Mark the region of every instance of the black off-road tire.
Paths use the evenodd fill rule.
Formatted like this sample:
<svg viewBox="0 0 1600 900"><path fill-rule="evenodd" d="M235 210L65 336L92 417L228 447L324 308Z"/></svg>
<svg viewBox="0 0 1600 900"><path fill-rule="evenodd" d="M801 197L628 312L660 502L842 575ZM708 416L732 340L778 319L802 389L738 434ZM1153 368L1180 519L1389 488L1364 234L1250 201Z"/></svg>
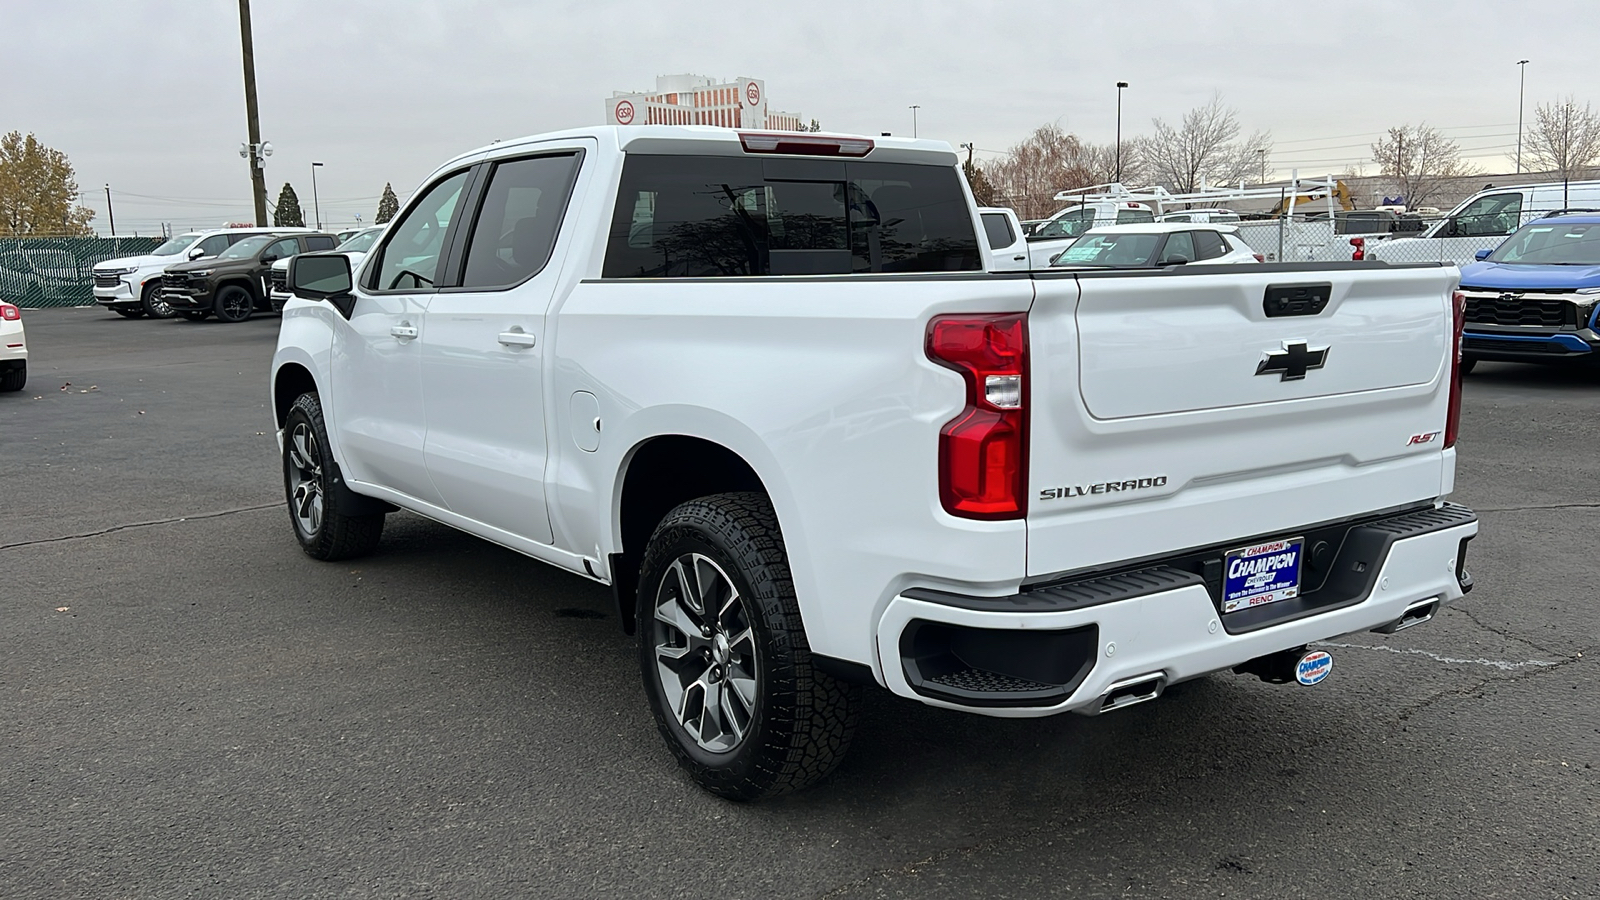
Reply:
<svg viewBox="0 0 1600 900"><path fill-rule="evenodd" d="M329 449L325 425L317 393L306 393L297 398L285 420L282 466L291 527L304 552L316 559L330 561L352 558L370 553L380 541L386 514L346 515L339 510L340 491L334 489L333 478L336 466ZM294 457L301 453L316 463L315 490L321 499L320 515L314 525L305 524L299 512L303 498L297 492L307 479ZM297 437L308 434L312 439L304 448L297 443Z"/></svg>
<svg viewBox="0 0 1600 900"><path fill-rule="evenodd" d="M853 737L862 688L835 678L815 668L799 610L778 522L767 496L757 493L726 493L694 499L675 508L658 524L647 545L642 562L636 608L640 663L648 699L659 729L680 765L705 789L729 800L750 801L803 789L829 776L844 758ZM657 667L656 606L674 562L693 554L715 561L739 592L755 649L756 682L754 710L741 741L724 752L711 752L699 745L673 710Z"/></svg>
<svg viewBox="0 0 1600 900"><path fill-rule="evenodd" d="M146 285L141 296L141 304L142 312L152 318L159 319L171 318L178 312L172 306L161 299L159 295L159 281Z"/></svg>
<svg viewBox="0 0 1600 900"><path fill-rule="evenodd" d="M211 313L201 310L177 310L176 313L184 319L191 322L197 322L202 321L208 317Z"/></svg>
<svg viewBox="0 0 1600 900"><path fill-rule="evenodd" d="M236 284L222 286L217 290L212 311L221 322L236 323L245 321L254 314L255 300L254 295L247 289Z"/></svg>
<svg viewBox="0 0 1600 900"><path fill-rule="evenodd" d="M144 317L146 313L143 308L135 307L112 307L112 311L122 317L131 319Z"/></svg>
<svg viewBox="0 0 1600 900"><path fill-rule="evenodd" d="M22 390L26 384L27 377L26 364L17 367L0 370L0 392L13 392Z"/></svg>

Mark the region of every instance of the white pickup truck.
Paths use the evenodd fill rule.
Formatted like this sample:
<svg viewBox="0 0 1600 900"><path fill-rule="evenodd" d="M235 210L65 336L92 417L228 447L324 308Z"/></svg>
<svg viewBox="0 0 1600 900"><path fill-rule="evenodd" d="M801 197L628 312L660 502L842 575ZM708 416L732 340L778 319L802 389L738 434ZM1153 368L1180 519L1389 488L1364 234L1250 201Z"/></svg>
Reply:
<svg viewBox="0 0 1600 900"><path fill-rule="evenodd" d="M340 253L295 258L270 385L293 533L310 556L330 561L373 549L388 511L406 509L613 587L621 622L637 634L644 689L667 747L705 789L749 800L802 787L829 774L849 746L863 682L936 707L1007 717L1106 712L1156 698L1168 685L1230 669L1277 682L1318 683L1333 663L1314 641L1423 623L1470 587L1463 556L1477 517L1446 501L1455 473L1461 311L1455 267L1357 264L1206 266L1131 272L994 272L978 214L947 144L929 141L650 126L590 128L503 142L451 160L428 179L357 269Z"/></svg>

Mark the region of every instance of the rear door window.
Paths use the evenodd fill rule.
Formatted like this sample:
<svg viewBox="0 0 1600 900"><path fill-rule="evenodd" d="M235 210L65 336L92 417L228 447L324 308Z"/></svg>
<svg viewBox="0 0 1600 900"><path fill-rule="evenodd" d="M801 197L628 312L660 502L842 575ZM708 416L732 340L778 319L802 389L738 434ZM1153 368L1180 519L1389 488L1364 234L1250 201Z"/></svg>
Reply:
<svg viewBox="0 0 1600 900"><path fill-rule="evenodd" d="M542 270L550 259L578 169L579 155L571 152L499 162L495 165L471 235L462 286L483 288L516 285Z"/></svg>
<svg viewBox="0 0 1600 900"><path fill-rule="evenodd" d="M314 235L306 238L306 246L308 251L315 251L332 250L336 245L335 237L330 236Z"/></svg>
<svg viewBox="0 0 1600 900"><path fill-rule="evenodd" d="M632 155L625 163L602 273L607 278L672 277L715 277L977 270L981 267L975 228L955 168L832 160Z"/></svg>
<svg viewBox="0 0 1600 900"><path fill-rule="evenodd" d="M1214 259L1226 255L1229 251L1221 235L1217 232L1203 230L1192 233L1198 260Z"/></svg>
<svg viewBox="0 0 1600 900"><path fill-rule="evenodd" d="M983 213L982 218L988 243L992 250L999 250L1009 247L1015 243L1016 239L1007 216L1000 213Z"/></svg>

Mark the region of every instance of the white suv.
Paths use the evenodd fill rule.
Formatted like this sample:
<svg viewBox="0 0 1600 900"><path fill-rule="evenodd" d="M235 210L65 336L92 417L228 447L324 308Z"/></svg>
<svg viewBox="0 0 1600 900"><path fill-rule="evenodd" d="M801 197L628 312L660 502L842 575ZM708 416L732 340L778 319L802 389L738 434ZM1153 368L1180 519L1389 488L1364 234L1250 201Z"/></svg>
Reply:
<svg viewBox="0 0 1600 900"><path fill-rule="evenodd" d="M178 262L213 257L243 238L257 234L282 234L313 230L304 228L262 228L250 227L178 234L145 255L108 260L93 266L93 294L98 304L128 318L147 316L154 318L170 318L176 313L160 296L161 275L167 266Z"/></svg>

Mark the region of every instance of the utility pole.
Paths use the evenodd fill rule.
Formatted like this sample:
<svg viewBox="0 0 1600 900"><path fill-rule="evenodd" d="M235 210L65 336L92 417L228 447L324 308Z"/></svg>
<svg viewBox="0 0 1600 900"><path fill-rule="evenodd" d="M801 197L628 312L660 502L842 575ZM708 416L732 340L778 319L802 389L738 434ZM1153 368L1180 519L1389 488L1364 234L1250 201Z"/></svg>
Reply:
<svg viewBox="0 0 1600 900"><path fill-rule="evenodd" d="M261 143L254 63L249 0L239 0L242 53L248 136L252 151L247 158L250 165L255 219L257 227L265 227L269 225L266 208L266 190L264 178L264 160L260 153Z"/></svg>
<svg viewBox="0 0 1600 900"><path fill-rule="evenodd" d="M1122 91L1130 85L1126 82L1116 82L1117 94L1116 136L1115 151L1115 166L1116 170L1115 181L1120 183L1122 178L1121 145L1122 97Z"/></svg>
<svg viewBox="0 0 1600 900"><path fill-rule="evenodd" d="M314 161L311 164L311 173L313 181L314 207L314 212L316 223L316 227L319 231L323 228L320 218L320 205L318 199L316 176L316 170L324 165L322 162Z"/></svg>
<svg viewBox="0 0 1600 900"><path fill-rule="evenodd" d="M112 197L108 182L105 187L108 210L108 217L110 222L111 236L116 237L115 227L114 212L112 205Z"/></svg>
<svg viewBox="0 0 1600 900"><path fill-rule="evenodd" d="M1519 108L1517 142L1516 173L1521 174L1523 127L1523 113L1524 105L1526 64L1530 61L1527 59L1522 59L1517 62L1520 71L1519 80Z"/></svg>
<svg viewBox="0 0 1600 900"><path fill-rule="evenodd" d="M1258 148L1256 152L1257 152L1260 165L1261 175L1261 179L1260 183L1264 185L1266 181L1265 154L1266 150L1263 148Z"/></svg>

